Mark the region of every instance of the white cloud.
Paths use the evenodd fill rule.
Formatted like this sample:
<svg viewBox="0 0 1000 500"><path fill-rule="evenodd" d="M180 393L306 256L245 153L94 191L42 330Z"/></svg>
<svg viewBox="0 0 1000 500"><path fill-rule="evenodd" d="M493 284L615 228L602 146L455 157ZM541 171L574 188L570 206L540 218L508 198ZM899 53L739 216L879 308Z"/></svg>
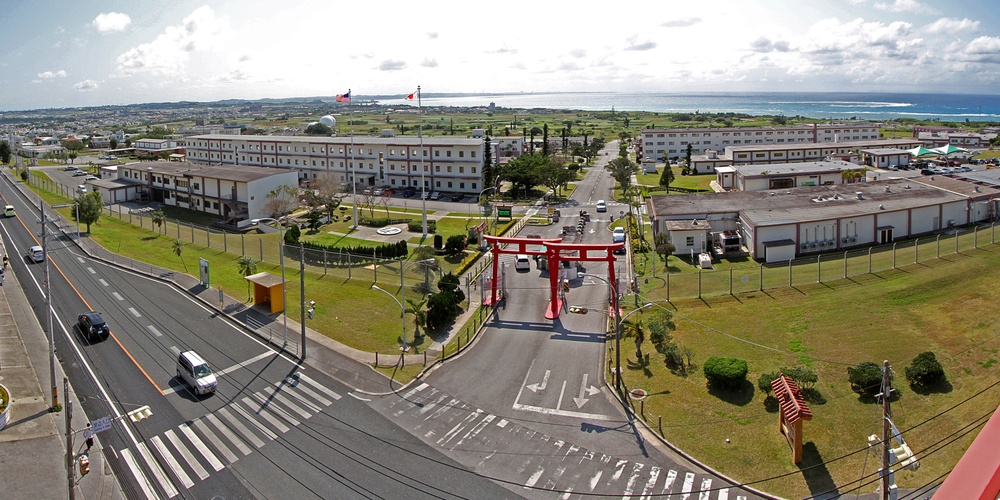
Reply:
<svg viewBox="0 0 1000 500"><path fill-rule="evenodd" d="M439 35L437 32L428 32L427 35L429 39L437 39Z"/></svg>
<svg viewBox="0 0 1000 500"><path fill-rule="evenodd" d="M436 59L426 58L421 62L421 66L424 67L433 68L438 66L438 63Z"/></svg>
<svg viewBox="0 0 1000 500"><path fill-rule="evenodd" d="M101 33L107 33L123 31L131 24L131 19L127 14L115 12L100 13L90 24Z"/></svg>
<svg viewBox="0 0 1000 500"><path fill-rule="evenodd" d="M890 12L919 12L926 13L933 12L935 10L915 0L894 0L892 4L881 2L875 3L874 6L877 9L884 10Z"/></svg>
<svg viewBox="0 0 1000 500"><path fill-rule="evenodd" d="M671 20L661 23L660 26L669 28L678 27L688 27L699 23L703 20L698 17L692 17L690 18L684 18Z"/></svg>
<svg viewBox="0 0 1000 500"><path fill-rule="evenodd" d="M151 42L144 43L130 49L117 57L117 70L123 74L148 73L163 74L182 74L192 53L212 51L217 46L222 46L229 33L228 21L224 18L218 18L210 7L204 6L197 9L184 19L180 25L167 27L164 32Z"/></svg>
<svg viewBox="0 0 1000 500"><path fill-rule="evenodd" d="M570 55L575 58L580 58L585 57L587 53L586 50L580 49L575 49L570 51Z"/></svg>
<svg viewBox="0 0 1000 500"><path fill-rule="evenodd" d="M247 72L240 69L236 69L227 74L218 76L214 78L215 81L222 82L231 82L244 81L250 79L250 76Z"/></svg>
<svg viewBox="0 0 1000 500"><path fill-rule="evenodd" d="M60 78L64 78L68 75L65 70L54 71L45 71L38 74L38 77L44 79Z"/></svg>
<svg viewBox="0 0 1000 500"><path fill-rule="evenodd" d="M406 64L404 61L392 60L386 60L379 64L378 69L382 71L392 71L401 70L406 68Z"/></svg>
<svg viewBox="0 0 1000 500"><path fill-rule="evenodd" d="M969 62L1000 64L1000 37L988 36L981 36L968 43L966 46L956 57L961 60Z"/></svg>
<svg viewBox="0 0 1000 500"><path fill-rule="evenodd" d="M96 90L99 86L98 82L88 79L77 83L72 86L79 91L91 91Z"/></svg>
<svg viewBox="0 0 1000 500"><path fill-rule="evenodd" d="M980 21L976 20L971 20L967 18L960 19L948 18L941 18L925 27L924 30L932 34L947 34L960 35L970 31L978 31L980 27Z"/></svg>
<svg viewBox="0 0 1000 500"><path fill-rule="evenodd" d="M654 42L650 41L646 41L641 43L636 44L632 43L628 46L622 49L628 51L643 51L650 50L656 47L658 45Z"/></svg>

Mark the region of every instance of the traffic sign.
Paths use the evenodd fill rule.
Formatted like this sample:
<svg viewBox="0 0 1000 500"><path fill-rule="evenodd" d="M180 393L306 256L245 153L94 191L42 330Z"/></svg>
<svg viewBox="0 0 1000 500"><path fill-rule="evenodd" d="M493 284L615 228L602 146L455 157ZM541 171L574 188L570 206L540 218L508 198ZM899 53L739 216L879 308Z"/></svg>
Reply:
<svg viewBox="0 0 1000 500"><path fill-rule="evenodd" d="M91 422L91 428L89 429L92 434L96 434L104 431L112 429L112 421L110 416L107 416L100 419Z"/></svg>

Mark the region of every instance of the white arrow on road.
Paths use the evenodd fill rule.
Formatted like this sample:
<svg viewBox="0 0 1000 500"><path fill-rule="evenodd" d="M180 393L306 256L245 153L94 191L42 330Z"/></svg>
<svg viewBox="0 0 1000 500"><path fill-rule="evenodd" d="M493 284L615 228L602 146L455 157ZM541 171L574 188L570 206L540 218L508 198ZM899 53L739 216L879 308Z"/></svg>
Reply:
<svg viewBox="0 0 1000 500"><path fill-rule="evenodd" d="M595 232L595 231L592 227L589 231L590 234L594 234Z"/></svg>
<svg viewBox="0 0 1000 500"><path fill-rule="evenodd" d="M583 376L579 397L573 399L579 409L586 404L590 400L584 396L592 396L600 392L600 389L594 386L588 384L588 374L584 373Z"/></svg>
<svg viewBox="0 0 1000 500"><path fill-rule="evenodd" d="M535 392L545 389L550 375L551 370L546 370L543 380L540 384L531 384L526 386L530 391Z"/></svg>

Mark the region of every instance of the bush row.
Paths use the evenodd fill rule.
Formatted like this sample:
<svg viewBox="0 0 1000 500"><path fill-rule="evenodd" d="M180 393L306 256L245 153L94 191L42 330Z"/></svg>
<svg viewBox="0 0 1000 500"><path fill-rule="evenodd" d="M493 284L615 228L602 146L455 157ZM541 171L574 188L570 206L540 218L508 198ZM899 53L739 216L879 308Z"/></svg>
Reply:
<svg viewBox="0 0 1000 500"><path fill-rule="evenodd" d="M362 245L341 247L319 244L307 241L302 242L306 248L340 252L346 253L365 259L373 257L379 259L388 259L405 258L408 254L409 250L405 239L394 243L388 243L376 246Z"/></svg>

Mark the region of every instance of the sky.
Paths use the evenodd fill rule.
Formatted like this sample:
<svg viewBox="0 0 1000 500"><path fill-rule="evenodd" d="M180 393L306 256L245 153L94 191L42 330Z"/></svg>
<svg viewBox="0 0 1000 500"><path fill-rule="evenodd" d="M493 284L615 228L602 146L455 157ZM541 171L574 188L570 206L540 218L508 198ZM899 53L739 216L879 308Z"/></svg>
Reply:
<svg viewBox="0 0 1000 500"><path fill-rule="evenodd" d="M736 0L589 2L505 0L498 2L380 0L376 2L241 0L237 1L141 0L93 2L38 0L6 3L0 10L4 39L0 67L0 111L159 102L330 96L351 91L354 96L409 94L420 84L423 93L596 92L731 92L784 91L1000 93L1000 11L993 0L942 1L934 0Z"/></svg>

